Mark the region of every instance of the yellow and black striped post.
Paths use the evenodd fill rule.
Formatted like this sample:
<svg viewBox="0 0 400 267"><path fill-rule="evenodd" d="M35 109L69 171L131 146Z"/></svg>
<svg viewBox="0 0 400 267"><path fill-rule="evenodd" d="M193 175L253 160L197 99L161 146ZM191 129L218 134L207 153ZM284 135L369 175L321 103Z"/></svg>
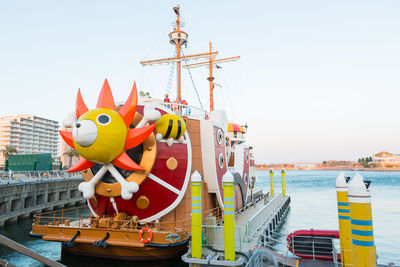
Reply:
<svg viewBox="0 0 400 267"><path fill-rule="evenodd" d="M336 180L336 187L338 208L338 212L339 230L340 236L341 258L342 266L353 266L352 259L352 250L351 252L352 247L351 232L350 215L350 211L347 193L348 193L348 187L345 176L342 171L338 176Z"/></svg>
<svg viewBox="0 0 400 267"><path fill-rule="evenodd" d="M222 184L223 188L224 206L224 244L225 260L230 261L235 261L235 218L234 195L234 178L232 174L228 171L223 175Z"/></svg>
<svg viewBox="0 0 400 267"><path fill-rule="evenodd" d="M201 259L202 255L202 207L201 209L202 201L201 197L202 193L202 182L201 175L196 171L192 174L191 179L191 226L192 233L191 240L191 247L192 257L195 258Z"/></svg>
<svg viewBox="0 0 400 267"><path fill-rule="evenodd" d="M374 240L373 229L373 224L371 202L371 195L360 174L356 174L349 184L348 193L348 197L350 208L351 229L352 237L352 244L353 266L357 267L360 266L367 267L376 266L376 260Z"/></svg>
<svg viewBox="0 0 400 267"><path fill-rule="evenodd" d="M281 172L282 178L282 194L285 198L286 194L286 178L285 171L283 168Z"/></svg>
<svg viewBox="0 0 400 267"><path fill-rule="evenodd" d="M271 197L274 197L274 174L272 169L270 169L270 191Z"/></svg>

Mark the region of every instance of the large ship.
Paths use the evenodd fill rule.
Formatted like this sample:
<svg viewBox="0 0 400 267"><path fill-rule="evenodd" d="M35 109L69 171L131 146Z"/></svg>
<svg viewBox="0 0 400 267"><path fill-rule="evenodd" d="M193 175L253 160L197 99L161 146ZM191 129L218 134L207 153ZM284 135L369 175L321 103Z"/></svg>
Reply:
<svg viewBox="0 0 400 267"><path fill-rule="evenodd" d="M200 175L202 186L200 202L203 219L209 218L214 225L222 223L223 199L222 178L227 173L231 173L234 179L234 210L238 211L258 200L262 194L262 190L255 190L254 185L256 181L255 160L252 149L246 142L247 127L228 119L227 114L224 110L214 110L214 85L213 68L218 64L238 60L239 57L216 59L218 52L212 50L211 43L209 51L193 55L182 55L181 48L188 42L188 34L181 30L180 11L178 6L173 8L177 18L173 30L169 35L170 43L176 47L176 56L168 58L141 62L143 66L155 64L175 63L177 76L176 100L172 101L166 97L163 102L146 96L139 98L135 84L125 104L116 106L109 83L105 80L95 109L89 109L83 101L80 91L78 91L74 118L64 125L72 128L72 132L60 131L61 135L67 144L78 151L80 155L80 161L68 171L75 172L81 171L84 181L78 186L87 202L87 207L82 207L49 212L36 215L31 234L44 240L62 242L62 249L73 254L128 260L137 260L171 258L182 254L187 250L191 232L192 197L189 184L192 176ZM209 70L210 107L208 111L189 105L181 96L181 67L194 68L200 66L207 66ZM195 59L201 61L181 66L182 63Z"/></svg>

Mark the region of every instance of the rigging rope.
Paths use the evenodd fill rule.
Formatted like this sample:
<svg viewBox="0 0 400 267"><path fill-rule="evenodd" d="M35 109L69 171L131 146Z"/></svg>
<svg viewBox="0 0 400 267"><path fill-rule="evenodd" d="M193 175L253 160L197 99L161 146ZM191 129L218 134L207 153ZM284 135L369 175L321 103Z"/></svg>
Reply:
<svg viewBox="0 0 400 267"><path fill-rule="evenodd" d="M196 87L191 73L190 68L187 68L190 78L192 82L193 87L195 92L200 105L201 109L204 110L201 100L199 96L198 91ZM188 60L185 60L186 64L188 64ZM182 50L182 54L184 57L184 54Z"/></svg>
<svg viewBox="0 0 400 267"><path fill-rule="evenodd" d="M170 95L173 79L173 77L175 70L175 62L172 62L170 70L168 79L167 84L166 94ZM175 51L175 53L175 58L177 55Z"/></svg>

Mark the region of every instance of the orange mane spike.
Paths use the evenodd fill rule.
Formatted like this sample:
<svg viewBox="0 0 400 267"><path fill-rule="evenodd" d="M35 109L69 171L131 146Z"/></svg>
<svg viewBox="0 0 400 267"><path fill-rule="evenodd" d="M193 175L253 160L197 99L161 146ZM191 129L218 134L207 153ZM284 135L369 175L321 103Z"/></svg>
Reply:
<svg viewBox="0 0 400 267"><path fill-rule="evenodd" d="M109 85L107 79L105 79L100 93L96 107L99 108L109 108L115 110L115 105L112 93Z"/></svg>
<svg viewBox="0 0 400 267"><path fill-rule="evenodd" d="M122 152L112 163L114 165L120 168L133 171L142 171L146 170L144 168L140 166L130 158L126 152Z"/></svg>
<svg viewBox="0 0 400 267"><path fill-rule="evenodd" d="M76 118L79 119L79 117L83 114L88 111L88 109L82 97L81 92L79 87L76 101Z"/></svg>
<svg viewBox="0 0 400 267"><path fill-rule="evenodd" d="M72 136L72 132L63 131L59 131L60 134L63 139L70 147L75 148L74 145Z"/></svg>
<svg viewBox="0 0 400 267"><path fill-rule="evenodd" d="M152 125L135 129L129 129L128 131L126 140L125 145L125 149L127 150L137 146L145 141L153 131L156 126L156 123Z"/></svg>
<svg viewBox="0 0 400 267"><path fill-rule="evenodd" d="M81 158L73 167L67 170L67 172L75 172L84 170L89 168L95 165L95 163L91 162L84 158Z"/></svg>
<svg viewBox="0 0 400 267"><path fill-rule="evenodd" d="M122 117L127 127L129 127L132 122L133 119L136 111L137 105L137 92L136 83L134 83L133 87L129 96L124 105L119 111L119 113Z"/></svg>

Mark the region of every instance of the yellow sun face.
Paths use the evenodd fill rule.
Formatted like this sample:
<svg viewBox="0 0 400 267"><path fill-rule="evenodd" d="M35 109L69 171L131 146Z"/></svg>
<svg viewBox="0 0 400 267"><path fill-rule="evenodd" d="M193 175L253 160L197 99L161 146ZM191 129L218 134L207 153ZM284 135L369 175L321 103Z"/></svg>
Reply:
<svg viewBox="0 0 400 267"><path fill-rule="evenodd" d="M78 120L73 129L73 141L75 148L81 156L92 162L106 164L112 161L125 150L124 149L128 129L123 119L117 111L107 108L97 108L84 113Z"/></svg>
<svg viewBox="0 0 400 267"><path fill-rule="evenodd" d="M103 164L107 164L111 163L117 167L127 170L134 171L144 171L145 169L139 165L129 157L125 151L142 144L148 138L155 128L155 124L133 129L129 129L136 112L137 102L137 91L135 83L130 94L124 105L116 112L115 105L111 90L106 79L101 90L95 110L89 110L83 100L79 89L76 101L76 115L77 121L73 128L73 132L60 131L62 138L68 145L77 150L81 157L79 161L67 171L72 172L81 171L93 167L96 163Z"/></svg>

